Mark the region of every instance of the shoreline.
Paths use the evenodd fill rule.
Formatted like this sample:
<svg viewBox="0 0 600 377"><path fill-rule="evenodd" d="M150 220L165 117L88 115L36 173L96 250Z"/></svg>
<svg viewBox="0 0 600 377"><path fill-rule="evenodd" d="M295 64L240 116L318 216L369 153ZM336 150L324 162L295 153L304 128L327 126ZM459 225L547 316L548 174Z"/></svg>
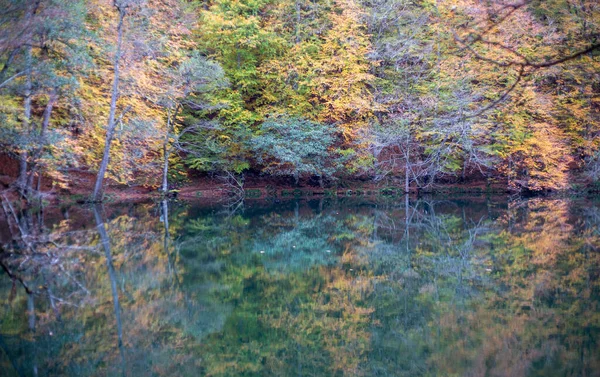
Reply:
<svg viewBox="0 0 600 377"><path fill-rule="evenodd" d="M308 186L301 186L297 187L281 185L276 186L270 185L267 180L262 186L253 185L244 189L244 196L238 196L230 195L225 185L215 185L209 188L192 184L184 185L177 189L171 190L171 194L167 198L189 201L199 201L226 202L229 196L233 199L256 200L310 200L323 198L384 199L400 198L406 195L419 197L431 195L436 196L440 195L449 198L467 196L483 196L516 195L525 197L538 196L559 196L568 195L575 196L600 195L600 191L595 187L585 187L580 190L569 190L538 193L513 193L504 186L496 185L485 186L469 184L441 184L424 189L412 189L409 193L405 193L404 188L397 185L390 184L364 183L342 187L330 187L324 188ZM103 203L133 202L137 201L158 200L166 197L160 191L140 186L118 186L110 185L105 192ZM43 192L39 198L49 204L63 204L90 203L88 199L92 191L85 193L85 187L77 187L70 190L55 190ZM15 190L5 189L4 194L10 201L20 201Z"/></svg>
<svg viewBox="0 0 600 377"><path fill-rule="evenodd" d="M404 185L393 180L375 182L371 180L341 180L323 188L311 181L301 181L299 185L293 184L290 179L268 176L248 175L243 188L243 199L264 199L269 200L327 198L388 198L405 196ZM575 180L569 189L560 191L538 192L512 192L507 185L489 181L481 177L474 177L464 182L441 182L426 188L419 189L411 187L409 195L444 195L448 197L470 195L511 195L534 196L579 195L600 195L600 182L591 183ZM57 204L66 202L77 203L88 202L93 189L95 174L85 171L69 172L71 178L66 187L61 188L54 186L49 178L43 180L41 199L47 202ZM230 197L241 197L232 194L227 185L217 179L206 176L191 176L187 182L175 184L168 197L186 200L198 200L221 201ZM157 188L140 185L123 185L109 179L105 182L104 203L114 202L156 200L165 197ZM0 174L0 191L12 201L19 201L20 199L14 188L15 176Z"/></svg>

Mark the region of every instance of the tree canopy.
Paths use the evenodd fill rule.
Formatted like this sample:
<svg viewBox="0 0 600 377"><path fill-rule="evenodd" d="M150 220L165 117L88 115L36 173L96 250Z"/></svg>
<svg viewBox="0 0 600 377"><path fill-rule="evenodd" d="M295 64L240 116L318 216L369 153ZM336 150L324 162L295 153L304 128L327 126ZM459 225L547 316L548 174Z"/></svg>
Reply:
<svg viewBox="0 0 600 377"><path fill-rule="evenodd" d="M97 0L75 1L1 0L0 22L0 143L5 151L19 162L18 188L26 197L45 176L58 186L70 186L69 169L99 171L95 193L99 196L105 175L116 182L166 188L164 176L180 179L193 171L286 175L298 181L326 176L399 180L409 189L444 182L463 182L472 178L499 183L515 191L566 190L574 180L591 183L600 177L600 96L599 7L595 0L520 1L431 0L297 0L119 1ZM169 151L185 144L177 154Z"/></svg>

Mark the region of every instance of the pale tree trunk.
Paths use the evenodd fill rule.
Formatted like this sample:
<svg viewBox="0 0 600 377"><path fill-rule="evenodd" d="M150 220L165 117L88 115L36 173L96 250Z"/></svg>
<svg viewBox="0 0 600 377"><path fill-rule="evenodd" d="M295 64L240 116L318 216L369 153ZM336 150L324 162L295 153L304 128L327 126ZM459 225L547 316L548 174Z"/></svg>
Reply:
<svg viewBox="0 0 600 377"><path fill-rule="evenodd" d="M167 195L168 191L168 168L169 162L168 164L170 152L168 146L168 141L165 141L165 143L163 147L164 159L163 164L162 185L162 191L164 195ZM168 135L167 138L168 140Z"/></svg>
<svg viewBox="0 0 600 377"><path fill-rule="evenodd" d="M409 193L410 179L410 154L409 147L408 145L405 151L405 185L404 189L406 195Z"/></svg>
<svg viewBox="0 0 600 377"><path fill-rule="evenodd" d="M167 131L165 135L165 140L163 144L163 159L164 157L163 166L163 175L162 192L166 196L169 189L169 181L168 177L169 173L169 137L170 131L171 115L170 109L167 116Z"/></svg>
<svg viewBox="0 0 600 377"><path fill-rule="evenodd" d="M103 181L109 162L111 143L114 135L116 106L117 100L119 96L119 91L118 87L119 83L119 64L121 57L121 52L123 32L123 22L127 11L119 9L119 20L117 30L118 34L117 45L114 61L114 73L110 109L104 148L103 156L97 176L92 196L92 200L96 202L101 200Z"/></svg>
<svg viewBox="0 0 600 377"><path fill-rule="evenodd" d="M22 125L23 132L26 136L26 144L28 144L31 131L31 99L32 85L31 70L32 66L31 47L27 46L25 54L26 64L26 78L24 96L24 103L23 101L24 109ZM22 195L26 195L27 191L27 186L28 154L28 147L25 145L19 156L19 175L17 183L19 189Z"/></svg>
<svg viewBox="0 0 600 377"><path fill-rule="evenodd" d="M178 104L172 114L170 108L168 109L167 114L167 121L165 137L163 144L163 153L164 159L163 163L162 184L161 190L165 196L168 192L168 173L170 152L169 141L170 135L173 133L174 123L176 119L179 108Z"/></svg>
<svg viewBox="0 0 600 377"><path fill-rule="evenodd" d="M165 140L163 146L163 153L164 159L163 163L162 182L162 187L161 189L164 195L167 195L168 191L168 177L169 151L168 142L169 136L169 132L167 129L167 132L165 136Z"/></svg>
<svg viewBox="0 0 600 377"><path fill-rule="evenodd" d="M405 224L407 233L408 235L408 229L410 220L409 211L410 205L409 196L407 192L404 197L405 201Z"/></svg>
<svg viewBox="0 0 600 377"><path fill-rule="evenodd" d="M31 131L31 119L32 85L32 71L33 67L32 58L32 49L31 44L25 46L25 65L26 77L24 95L24 109L22 126L24 135L26 136L26 144L28 144ZM28 146L25 146L19 155L19 176L17 181L17 185L22 195L27 195L27 179L28 161L29 155ZM31 22L41 1L37 1L32 4L27 13L27 22Z"/></svg>
<svg viewBox="0 0 600 377"><path fill-rule="evenodd" d="M407 192L404 197L405 201L405 242L406 252L409 253L410 249L410 226L412 210L410 214L409 212L410 204L409 198L409 194Z"/></svg>
<svg viewBox="0 0 600 377"><path fill-rule="evenodd" d="M32 159L33 163L30 170L27 185L28 189L32 189L35 174L39 171L39 165L38 161L44 148L46 145L46 135L49 125L53 108L58 100L58 96L56 92L52 91L49 96L49 100L44 111L41 128L38 137L38 145L36 149L32 155ZM41 185L40 183L41 179L41 171L38 180L38 192Z"/></svg>

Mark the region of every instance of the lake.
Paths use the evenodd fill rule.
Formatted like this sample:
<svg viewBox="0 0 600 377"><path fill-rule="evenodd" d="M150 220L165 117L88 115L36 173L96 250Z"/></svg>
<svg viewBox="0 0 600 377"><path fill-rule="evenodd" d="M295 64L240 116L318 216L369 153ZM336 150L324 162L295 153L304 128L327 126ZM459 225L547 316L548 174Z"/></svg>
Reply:
<svg viewBox="0 0 600 377"><path fill-rule="evenodd" d="M591 199L479 197L392 198L383 201L328 199L271 203L255 201L239 207L179 202L122 203L99 206L71 205L16 212L18 218L0 219L0 241L4 248L0 281L0 376L600 376L600 201Z"/></svg>

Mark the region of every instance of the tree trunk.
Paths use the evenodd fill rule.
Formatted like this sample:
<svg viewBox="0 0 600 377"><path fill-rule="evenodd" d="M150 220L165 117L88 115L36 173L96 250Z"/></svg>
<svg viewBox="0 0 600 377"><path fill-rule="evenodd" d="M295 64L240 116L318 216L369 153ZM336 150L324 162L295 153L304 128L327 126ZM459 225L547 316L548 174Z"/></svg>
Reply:
<svg viewBox="0 0 600 377"><path fill-rule="evenodd" d="M410 220L409 211L410 205L409 196L407 192L404 197L405 201L405 225L407 234L408 236L408 232Z"/></svg>
<svg viewBox="0 0 600 377"><path fill-rule="evenodd" d="M409 161L410 155L409 149L408 146L405 152L405 186L404 188L405 194L409 194L410 178L409 174L410 170L410 159Z"/></svg>
<svg viewBox="0 0 600 377"><path fill-rule="evenodd" d="M165 141L163 148L164 157L163 166L162 188L163 195L167 195L168 191L168 176L169 154L169 149L167 145L168 141ZM168 140L168 135L167 138Z"/></svg>
<svg viewBox="0 0 600 377"><path fill-rule="evenodd" d="M50 120L54 105L55 105L58 99L56 92L52 91L49 96L49 100L45 109L43 116L42 126L40 132L40 141L39 141L42 146L46 146L46 141L45 139Z"/></svg>
<svg viewBox="0 0 600 377"><path fill-rule="evenodd" d="M161 190L165 196L168 192L168 172L170 151L169 144L169 138L173 131L173 124L175 121L179 108L177 105L172 115L170 107L167 112L167 119L166 132L164 141L163 146L163 153L164 159L163 163L162 186Z"/></svg>
<svg viewBox="0 0 600 377"><path fill-rule="evenodd" d="M31 42L25 46L25 62L26 78L24 94L24 104L23 131L27 139L29 139L31 131L31 108L32 86L32 51ZM19 156L19 176L17 181L17 185L23 197L27 195L27 178L29 147L25 145ZM35 1L28 10L26 18L29 23L37 11L40 1ZM25 140L27 145L30 140Z"/></svg>
<svg viewBox="0 0 600 377"><path fill-rule="evenodd" d="M126 13L126 9L119 9L119 21L117 29L118 34L117 45L114 61L114 73L110 109L104 148L103 156L98 173L92 196L92 200L96 202L101 201L103 180L109 163L110 151L111 143L114 135L115 123L116 104L119 94L118 86L119 84L119 64L121 56L121 52L123 32L123 23Z"/></svg>
<svg viewBox="0 0 600 377"><path fill-rule="evenodd" d="M31 131L30 129L31 125L31 100L32 84L31 71L32 67L31 46L27 46L25 54L26 66L26 78L24 94L24 109L22 125L24 135L25 133L27 139L29 138ZM28 146L25 145L19 156L19 176L17 182L18 187L22 195L27 195L27 182L28 160ZM29 140L25 140L28 145Z"/></svg>
<svg viewBox="0 0 600 377"><path fill-rule="evenodd" d="M33 163L30 170L27 185L27 189L32 189L35 174L39 171L39 165L38 161L44 148L46 145L46 135L54 105L57 103L58 97L56 93L53 90L50 94L49 100L44 111L41 129L37 141L38 145L36 149L31 156ZM41 172L38 181L38 186L41 179Z"/></svg>

